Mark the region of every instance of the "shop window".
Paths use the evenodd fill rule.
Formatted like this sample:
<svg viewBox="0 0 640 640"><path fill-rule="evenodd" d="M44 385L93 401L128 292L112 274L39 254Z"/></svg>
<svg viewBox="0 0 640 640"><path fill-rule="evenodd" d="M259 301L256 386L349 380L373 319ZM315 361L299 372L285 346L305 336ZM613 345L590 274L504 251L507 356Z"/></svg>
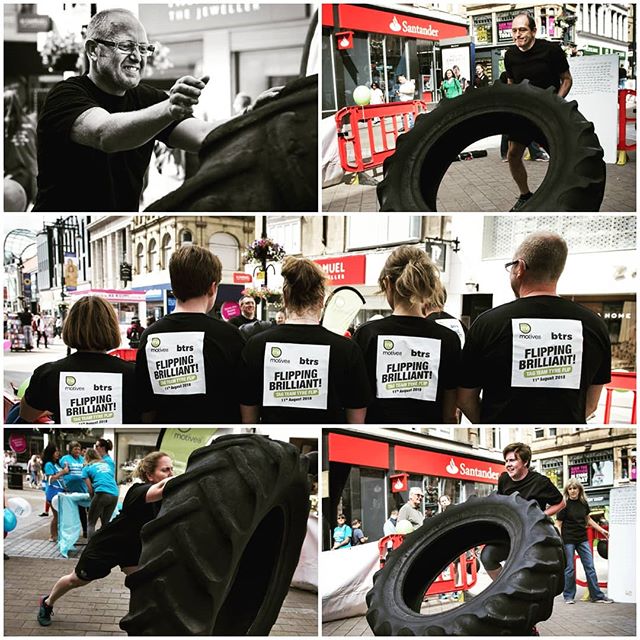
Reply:
<svg viewBox="0 0 640 640"><path fill-rule="evenodd" d="M534 436L536 439L540 438L544 438L544 428L535 428L534 432Z"/></svg>
<svg viewBox="0 0 640 640"><path fill-rule="evenodd" d="M385 487L387 483L385 477L384 471L375 469L360 468L360 500L361 514L360 516L354 508L351 518L359 517L362 522L364 534L371 540L379 539L383 534L383 529L384 523L388 517L386 513Z"/></svg>
<svg viewBox="0 0 640 640"><path fill-rule="evenodd" d="M157 264L158 251L157 247L157 243L155 239L150 239L147 253L148 255L147 268L147 272L151 272L154 271Z"/></svg>
<svg viewBox="0 0 640 640"><path fill-rule="evenodd" d="M323 29L322 44L322 111L337 111L338 107L336 103L333 44L334 37L329 29Z"/></svg>
<svg viewBox="0 0 640 640"><path fill-rule="evenodd" d="M416 81L416 87L418 90L418 99L422 99L428 101L432 101L435 95L436 83L436 70L434 62L433 49L433 45L431 42L418 40L416 44L418 60L418 69L419 75Z"/></svg>
<svg viewBox="0 0 640 640"><path fill-rule="evenodd" d="M161 250L161 269L168 269L170 259L172 251L172 246L171 235L167 233L163 236Z"/></svg>
<svg viewBox="0 0 640 640"><path fill-rule="evenodd" d="M287 254L292 255L298 254L302 252L301 242L302 230L302 219L298 216L269 216L267 222L267 236L285 247Z"/></svg>
<svg viewBox="0 0 640 640"><path fill-rule="evenodd" d="M209 240L208 249L220 259L224 270L235 271L239 266L240 253L239 250L239 244L235 237L227 233L221 232L212 235Z"/></svg>
<svg viewBox="0 0 640 640"><path fill-rule="evenodd" d="M364 33L355 33L353 39L353 49L336 51L337 56L336 65L338 69L342 69L344 74L344 93L342 96L338 95L338 106L351 106L355 105L353 98L353 92L356 87L360 85L368 85L371 80L371 73L369 61L369 55L368 34Z"/></svg>
<svg viewBox="0 0 640 640"><path fill-rule="evenodd" d="M399 101L399 95L397 94L398 82L398 78L401 74L410 79L407 61L407 44L406 39L395 36L385 36L385 43L386 63L387 71L387 79L389 90L389 101Z"/></svg>
<svg viewBox="0 0 640 640"><path fill-rule="evenodd" d="M185 229L180 232L180 239L181 245L185 245L192 244L193 242L193 236L190 230L186 229Z"/></svg>

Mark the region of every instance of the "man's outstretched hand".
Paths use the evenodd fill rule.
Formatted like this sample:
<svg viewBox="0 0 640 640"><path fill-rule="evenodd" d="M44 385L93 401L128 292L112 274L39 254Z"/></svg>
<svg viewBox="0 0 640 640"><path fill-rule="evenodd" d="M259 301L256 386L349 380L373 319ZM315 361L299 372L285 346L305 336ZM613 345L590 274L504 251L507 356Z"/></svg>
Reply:
<svg viewBox="0 0 640 640"><path fill-rule="evenodd" d="M184 76L177 80L169 92L169 110L172 117L176 120L181 120L193 116L193 107L198 104L200 96L209 80L209 76L204 76L199 79L192 76Z"/></svg>

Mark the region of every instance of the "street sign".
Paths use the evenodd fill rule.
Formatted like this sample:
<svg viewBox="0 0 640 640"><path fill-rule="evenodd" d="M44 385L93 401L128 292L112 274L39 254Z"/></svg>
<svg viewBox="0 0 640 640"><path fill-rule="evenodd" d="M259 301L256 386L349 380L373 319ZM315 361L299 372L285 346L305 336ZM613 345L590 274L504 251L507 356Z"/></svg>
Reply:
<svg viewBox="0 0 640 640"><path fill-rule="evenodd" d="M19 14L17 17L17 29L18 33L22 33L47 32L51 30L51 19L48 15L26 14Z"/></svg>
<svg viewBox="0 0 640 640"><path fill-rule="evenodd" d="M132 280L132 265L126 262L120 263L120 280L126 283Z"/></svg>

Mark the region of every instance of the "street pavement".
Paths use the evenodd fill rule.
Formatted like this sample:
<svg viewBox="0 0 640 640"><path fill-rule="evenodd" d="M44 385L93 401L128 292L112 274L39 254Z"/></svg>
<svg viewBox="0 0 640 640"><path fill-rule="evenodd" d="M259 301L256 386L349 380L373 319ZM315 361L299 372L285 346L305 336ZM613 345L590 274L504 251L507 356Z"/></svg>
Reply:
<svg viewBox="0 0 640 640"><path fill-rule="evenodd" d="M116 567L106 579L95 581L85 587L71 591L58 601L54 608L53 625L42 628L37 621L38 598L47 593L58 578L72 571L84 546L77 545L77 552L70 554L70 560L62 558L55 544L48 541L50 517L39 517L44 504L43 491L26 487L22 490L5 490L6 498L18 496L27 499L32 507L32 515L19 519L17 528L4 540L4 553L10 557L4 563L4 636L102 636L127 635L118 626L120 620L128 611L129 593L124 584L124 574ZM291 588L270 635L275 636L318 636L317 594Z"/></svg>
<svg viewBox="0 0 640 640"><path fill-rule="evenodd" d="M487 148L488 157L455 162L451 165L443 179L438 192L437 212L508 212L514 204L518 196L517 188L510 174L508 164L502 162L498 148ZM380 167L375 176L373 170L364 173L369 178L356 184L342 183L322 190L322 210L326 212L372 212L379 211L375 184L362 184L361 182L379 182L383 179ZM626 165L606 164L607 177L604 197L600 212L636 212L636 152L630 152ZM531 191L535 191L544 179L549 163L532 161L525 161ZM481 148L481 144L476 143L473 148ZM352 173L347 179L354 178Z"/></svg>

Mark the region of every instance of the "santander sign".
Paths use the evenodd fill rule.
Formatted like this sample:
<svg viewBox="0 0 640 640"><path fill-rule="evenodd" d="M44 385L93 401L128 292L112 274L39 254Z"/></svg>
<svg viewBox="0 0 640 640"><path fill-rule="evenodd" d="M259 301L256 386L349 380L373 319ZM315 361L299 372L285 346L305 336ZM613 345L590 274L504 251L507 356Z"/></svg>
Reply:
<svg viewBox="0 0 640 640"><path fill-rule="evenodd" d="M400 32L412 35L428 36L437 38L439 34L439 29L434 28L432 24L428 24L426 27L419 24L411 24L405 19L400 23L395 15L389 25L389 29L394 32Z"/></svg>

